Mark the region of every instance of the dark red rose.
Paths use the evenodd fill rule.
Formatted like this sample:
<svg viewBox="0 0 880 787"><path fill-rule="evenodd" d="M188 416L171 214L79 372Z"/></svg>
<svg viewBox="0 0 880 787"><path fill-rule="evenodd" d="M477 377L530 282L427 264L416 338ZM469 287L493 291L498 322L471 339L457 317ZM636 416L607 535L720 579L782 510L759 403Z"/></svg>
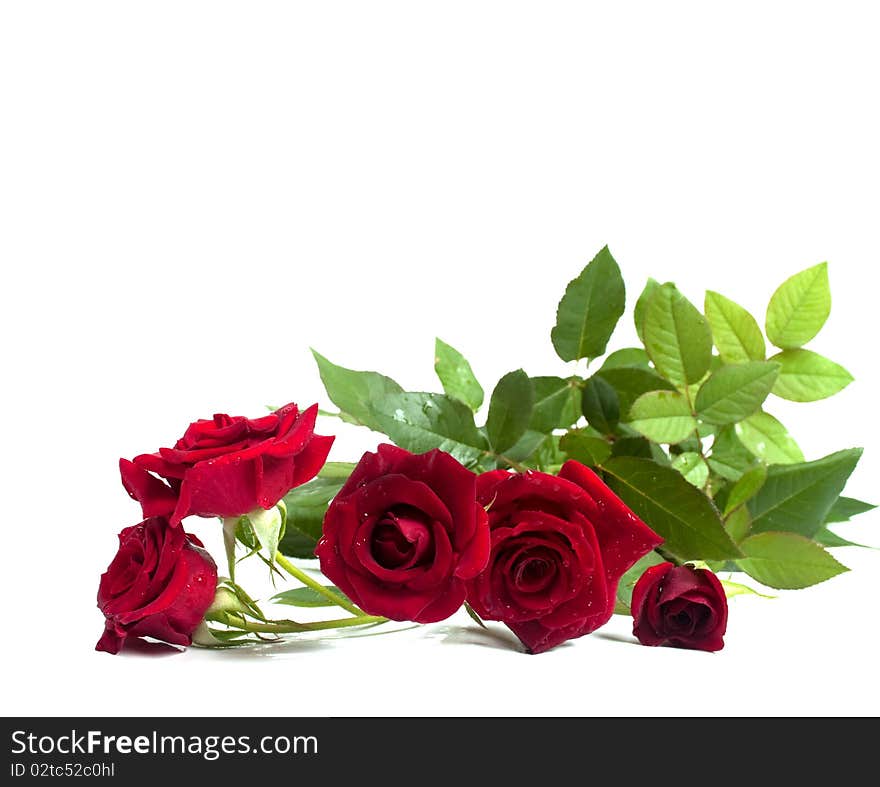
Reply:
<svg viewBox="0 0 880 787"><path fill-rule="evenodd" d="M539 472L516 473L492 471L478 477L477 500L488 509L492 549L487 569L468 584L468 601L481 618L505 622L531 653L543 652L565 641L592 632L610 619L614 608L617 585L622 574L662 540L639 519L592 471L574 460L564 463L558 477Z"/></svg>
<svg viewBox="0 0 880 787"><path fill-rule="evenodd" d="M475 476L449 455L436 449L417 456L392 445L382 444L374 454L367 451L328 509L323 523L323 535L316 548L323 573L367 613L395 619L425 623L443 620L460 608L465 599L465 582L483 570L490 550L485 511L475 501Z"/></svg>
<svg viewBox="0 0 880 787"><path fill-rule="evenodd" d="M688 566L675 566L671 563L663 563L646 570L634 587L631 607L634 620L633 633L642 644L652 646L667 644L677 647L710 651L717 651L723 648L728 614L727 600L722 585L713 572Z"/></svg>
<svg viewBox="0 0 880 787"><path fill-rule="evenodd" d="M287 492L313 478L324 464L334 438L315 435L313 431L317 414L317 404L300 413L295 404L289 404L272 413L257 419L217 414L212 419L192 422L173 448L160 448L157 453L139 455L132 461L120 459L122 482L129 495L140 502L145 517L164 516L175 526L187 515L230 517L243 515L259 507L268 509L275 505Z"/></svg>
<svg viewBox="0 0 880 787"><path fill-rule="evenodd" d="M191 644L193 633L214 599L217 581L216 564L197 538L178 527L171 527L164 518L152 517L119 533L119 550L107 570L101 577L98 593L98 607L106 617L105 630L95 649L117 654L127 638L151 637L172 644L185 646Z"/></svg>

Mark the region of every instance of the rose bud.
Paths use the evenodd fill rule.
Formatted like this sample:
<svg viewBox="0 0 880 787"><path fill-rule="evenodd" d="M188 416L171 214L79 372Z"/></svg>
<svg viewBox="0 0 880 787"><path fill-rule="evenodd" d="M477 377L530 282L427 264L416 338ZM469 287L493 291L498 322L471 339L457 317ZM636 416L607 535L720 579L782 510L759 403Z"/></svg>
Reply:
<svg viewBox="0 0 880 787"><path fill-rule="evenodd" d="M488 509L492 549L487 569L469 583L468 602L483 619L505 622L531 653L543 652L565 641L592 632L610 619L614 608L617 585L622 574L662 540L637 517L592 471L574 460L564 463L558 477L539 472L515 473L497 470L480 475L477 482L478 501Z"/></svg>
<svg viewBox="0 0 880 787"><path fill-rule="evenodd" d="M479 573L485 565L490 547L485 512L475 501L475 476L448 454L438 450L416 455L392 445L382 444L374 454L367 451L329 507L323 523L323 534L316 549L322 572L365 612L401 621L434 622L445 619L461 607L465 599L465 581Z"/></svg>
<svg viewBox="0 0 880 787"><path fill-rule="evenodd" d="M633 633L642 644L652 646L667 644L677 647L710 651L723 649L728 613L727 601L722 585L713 572L688 565L675 566L671 563L664 563L646 570L634 587L631 607L634 620Z"/></svg>
<svg viewBox="0 0 880 787"><path fill-rule="evenodd" d="M151 637L175 645L191 645L193 631L197 628L214 599L217 582L217 567L197 537L169 525L164 518L154 517L120 531L118 552L101 579L98 592L98 606L106 618L104 634L96 645L96 650L118 654L127 638Z"/></svg>
<svg viewBox="0 0 880 787"><path fill-rule="evenodd" d="M211 420L199 420L191 424L172 448L161 448L156 453L139 455L132 461L120 459L120 470L123 484L130 496L140 502L145 517L164 516L175 526L187 515L230 517L240 516L259 508L270 510L289 490L313 478L324 464L334 438L315 435L313 431L317 414L317 404L300 413L295 404L289 404L257 420L218 414Z"/></svg>

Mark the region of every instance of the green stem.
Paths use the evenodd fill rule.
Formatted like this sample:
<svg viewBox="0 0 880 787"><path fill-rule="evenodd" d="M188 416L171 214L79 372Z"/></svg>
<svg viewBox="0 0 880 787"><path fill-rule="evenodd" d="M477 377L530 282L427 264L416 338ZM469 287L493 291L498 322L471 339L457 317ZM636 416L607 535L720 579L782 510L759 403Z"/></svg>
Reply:
<svg viewBox="0 0 880 787"><path fill-rule="evenodd" d="M684 565L682 561L661 547L657 547L654 551L661 557L666 561L671 563L676 566Z"/></svg>
<svg viewBox="0 0 880 787"><path fill-rule="evenodd" d="M275 560L286 572L330 601L356 616L364 616L364 612L341 595L329 590L322 585L292 563L283 555L277 551L275 555Z"/></svg>
<svg viewBox="0 0 880 787"><path fill-rule="evenodd" d="M300 633L304 632L384 623L388 620L382 617L362 615L356 617L306 623L300 623L289 620L258 622L249 621L240 615L228 614L222 622L231 627L254 633L282 634L287 633Z"/></svg>
<svg viewBox="0 0 880 787"><path fill-rule="evenodd" d="M329 417L341 418L341 412L336 412L319 409L318 411L318 415Z"/></svg>

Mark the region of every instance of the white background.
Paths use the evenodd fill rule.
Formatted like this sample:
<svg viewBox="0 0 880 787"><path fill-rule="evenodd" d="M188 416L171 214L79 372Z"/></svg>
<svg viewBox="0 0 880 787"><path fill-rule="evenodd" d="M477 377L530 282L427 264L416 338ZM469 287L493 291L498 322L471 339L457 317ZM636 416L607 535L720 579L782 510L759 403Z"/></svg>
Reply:
<svg viewBox="0 0 880 787"><path fill-rule="evenodd" d="M879 501L880 448L876 426L880 163L878 21L868 3L676 3L451 2L175 3L6 2L0 12L0 232L3 376L3 711L10 714L802 714L877 713L878 551L838 552L855 571L820 586L771 600L733 599L726 649L716 655L636 646L622 617L597 634L533 658L479 634L466 618L398 634L223 653L199 651L157 658L94 653L102 622L94 600L98 577L114 553L117 531L140 517L118 482L117 459L170 444L192 419L220 411L258 416L266 403L327 403L308 346L345 365L384 370L410 389L435 388L431 357L436 334L465 352L488 390L503 372L522 366L531 374L566 374L548 339L563 286L608 242L628 281L628 311L613 347L632 344L630 309L647 276L674 281L698 304L706 287L718 290L762 315L772 289L787 276L827 258L835 297L831 320L812 346L851 369L858 381L835 399L813 404L769 403L812 458L858 444L868 448L848 493ZM353 459L377 441L370 433L342 426L332 459ZM876 512L839 531L880 547ZM218 524L195 519L187 524L221 557ZM271 591L261 574L252 574L254 593Z"/></svg>

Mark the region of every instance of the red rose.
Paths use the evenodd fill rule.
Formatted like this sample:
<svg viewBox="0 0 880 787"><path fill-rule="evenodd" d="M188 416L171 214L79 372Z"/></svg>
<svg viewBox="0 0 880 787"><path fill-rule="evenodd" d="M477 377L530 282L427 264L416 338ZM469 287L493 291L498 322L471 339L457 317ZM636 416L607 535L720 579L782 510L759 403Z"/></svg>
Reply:
<svg viewBox="0 0 880 787"><path fill-rule="evenodd" d="M313 478L324 464L334 438L315 435L313 431L317 414L317 404L300 414L296 404L289 404L257 420L218 414L211 420L199 420L191 424L173 448L160 448L157 453L139 455L132 461L120 459L122 482L129 495L140 502L145 517L161 516L169 518L171 525L177 525L187 515L231 517L245 514L259 507L268 509L275 505L287 492Z"/></svg>
<svg viewBox="0 0 880 787"><path fill-rule="evenodd" d="M106 617L104 633L95 650L118 653L126 639L148 636L176 645L191 645L191 636L214 599L217 580L217 569L213 560L196 537L170 525L164 518L152 517L119 533L119 551L101 578L98 593L98 606Z"/></svg>
<svg viewBox="0 0 880 787"><path fill-rule="evenodd" d="M564 463L558 477L539 472L513 474L502 470L485 473L477 481L477 500L488 509L492 549L487 569L469 583L468 601L481 618L505 622L531 653L543 652L569 639L588 634L607 622L613 613L617 585L622 574L662 540L640 520L592 471L574 460Z"/></svg>
<svg viewBox="0 0 880 787"><path fill-rule="evenodd" d="M728 614L727 600L722 585L713 572L688 566L675 566L669 562L646 569L634 587L631 607L634 620L633 633L642 644L652 646L667 643L675 647L714 651L722 649Z"/></svg>
<svg viewBox="0 0 880 787"><path fill-rule="evenodd" d="M460 608L466 597L465 581L483 570L490 550L485 511L475 502L475 476L449 455L436 449L417 456L395 446L382 444L374 454L367 451L328 509L323 523L323 535L316 548L323 573L367 613L395 619L425 623L443 620Z"/></svg>

